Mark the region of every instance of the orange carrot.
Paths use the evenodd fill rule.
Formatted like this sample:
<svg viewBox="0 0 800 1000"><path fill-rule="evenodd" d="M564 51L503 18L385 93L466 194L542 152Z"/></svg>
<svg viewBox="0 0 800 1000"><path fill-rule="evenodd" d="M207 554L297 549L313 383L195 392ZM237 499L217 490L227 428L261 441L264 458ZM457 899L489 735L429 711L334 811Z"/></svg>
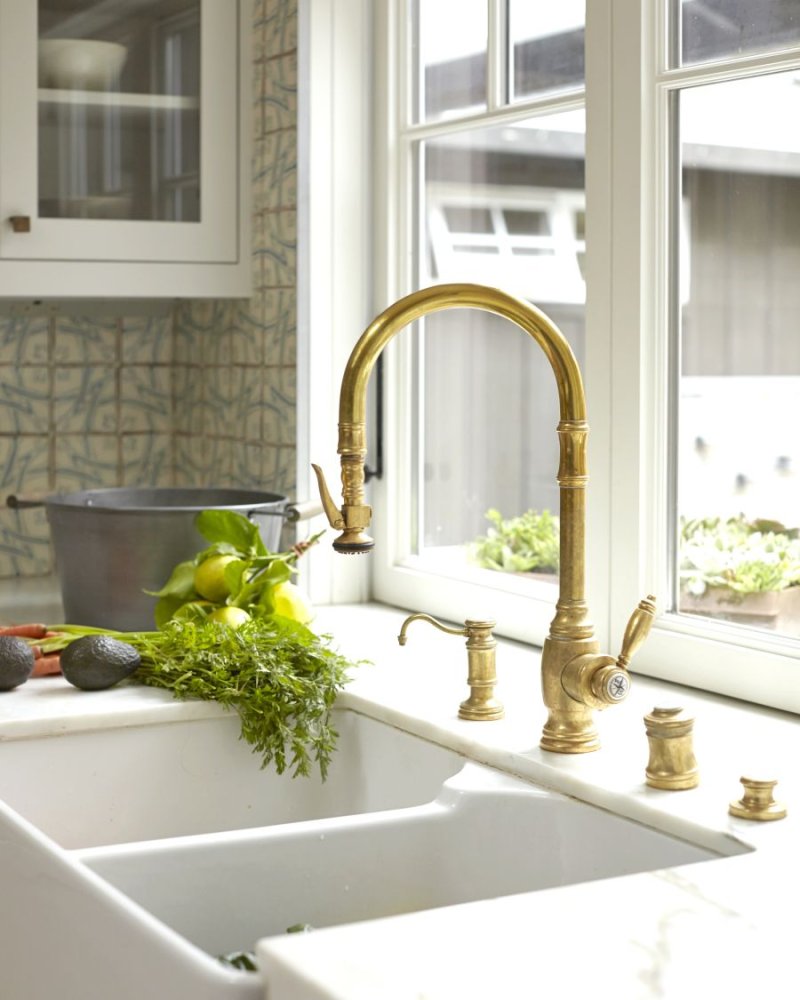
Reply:
<svg viewBox="0 0 800 1000"><path fill-rule="evenodd" d="M60 655L57 653L44 655L36 659L31 676L36 677L61 674L60 659Z"/></svg>
<svg viewBox="0 0 800 1000"><path fill-rule="evenodd" d="M5 626L0 627L0 635L12 636L16 636L24 638L40 639L45 637L47 633L47 629L46 625L33 623L34 624L25 624Z"/></svg>

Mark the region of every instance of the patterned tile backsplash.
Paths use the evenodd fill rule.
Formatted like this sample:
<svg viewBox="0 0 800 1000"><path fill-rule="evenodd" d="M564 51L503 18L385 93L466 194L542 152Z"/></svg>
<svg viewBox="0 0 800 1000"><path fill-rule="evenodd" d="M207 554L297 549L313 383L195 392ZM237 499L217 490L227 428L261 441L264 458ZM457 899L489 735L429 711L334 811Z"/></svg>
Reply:
<svg viewBox="0 0 800 1000"><path fill-rule="evenodd" d="M53 564L48 526L44 509L10 510L4 506L8 494L40 495L120 485L187 486L232 485L293 495L295 478L297 107L297 10L295 0L255 0L253 5L254 59L252 200L253 204L253 294L251 300L182 302L170 310L151 303L145 310L122 310L111 301L75 315L43 305L20 308L0 319L0 577L40 577L52 574Z"/></svg>

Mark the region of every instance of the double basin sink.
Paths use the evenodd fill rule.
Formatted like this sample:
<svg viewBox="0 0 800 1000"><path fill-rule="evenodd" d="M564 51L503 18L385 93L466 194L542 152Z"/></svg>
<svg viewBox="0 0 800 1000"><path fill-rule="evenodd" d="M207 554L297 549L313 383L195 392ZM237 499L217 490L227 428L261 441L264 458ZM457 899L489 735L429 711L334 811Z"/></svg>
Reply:
<svg viewBox="0 0 800 1000"><path fill-rule="evenodd" d="M253 949L256 941L300 924L318 928L701 861L720 855L468 760L449 750L354 711L335 712L339 740L327 781L276 775L238 739L238 718L227 716L0 742L0 874L4 887L4 926L0 941L5 996L132 1000L147 995L196 1000L265 996L261 976L224 966L216 956Z"/></svg>

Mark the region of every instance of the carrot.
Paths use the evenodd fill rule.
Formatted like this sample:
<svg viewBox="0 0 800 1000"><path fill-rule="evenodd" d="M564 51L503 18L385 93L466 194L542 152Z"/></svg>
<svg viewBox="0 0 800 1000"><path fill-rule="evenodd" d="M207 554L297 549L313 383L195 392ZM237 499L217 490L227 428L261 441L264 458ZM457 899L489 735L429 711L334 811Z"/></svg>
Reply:
<svg viewBox="0 0 800 1000"><path fill-rule="evenodd" d="M25 624L4 626L0 627L0 635L15 636L25 638L40 639L45 637L47 633L47 629L46 625L33 623L34 624Z"/></svg>
<svg viewBox="0 0 800 1000"><path fill-rule="evenodd" d="M61 674L60 659L60 654L56 653L44 655L36 659L31 676L38 677L43 676Z"/></svg>

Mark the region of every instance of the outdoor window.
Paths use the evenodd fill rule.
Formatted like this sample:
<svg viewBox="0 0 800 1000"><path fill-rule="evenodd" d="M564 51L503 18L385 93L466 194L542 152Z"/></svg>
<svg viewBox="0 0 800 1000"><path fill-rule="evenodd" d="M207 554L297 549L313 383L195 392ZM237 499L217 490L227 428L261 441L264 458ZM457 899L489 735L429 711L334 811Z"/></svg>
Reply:
<svg viewBox="0 0 800 1000"><path fill-rule="evenodd" d="M514 0L386 0L377 6L373 153L377 239L372 247L373 314L405 293L438 282L474 281L503 288L540 306L566 335L584 372L591 432L587 572L589 607L600 640L614 653L631 610L648 591L658 597L659 618L634 667L647 673L800 712L800 317L800 24L793 5L773 0L591 0L546 5ZM474 311L446 310L400 333L386 353L383 398L383 478L370 485L376 548L371 558L371 597L449 618L494 617L502 634L540 643L546 635L556 596L557 398L550 366L533 341L507 321Z"/></svg>

